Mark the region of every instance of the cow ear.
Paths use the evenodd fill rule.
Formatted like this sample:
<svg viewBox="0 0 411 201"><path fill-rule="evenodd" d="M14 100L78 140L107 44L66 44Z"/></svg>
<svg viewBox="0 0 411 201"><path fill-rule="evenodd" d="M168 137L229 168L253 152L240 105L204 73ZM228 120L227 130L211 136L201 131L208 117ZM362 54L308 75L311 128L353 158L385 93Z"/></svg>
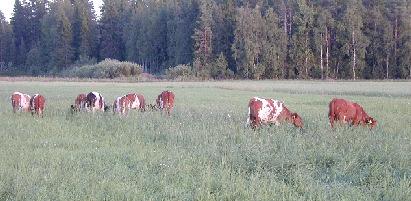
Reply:
<svg viewBox="0 0 411 201"><path fill-rule="evenodd" d="M292 113L291 117L293 118L291 119L295 119L297 115L296 113Z"/></svg>

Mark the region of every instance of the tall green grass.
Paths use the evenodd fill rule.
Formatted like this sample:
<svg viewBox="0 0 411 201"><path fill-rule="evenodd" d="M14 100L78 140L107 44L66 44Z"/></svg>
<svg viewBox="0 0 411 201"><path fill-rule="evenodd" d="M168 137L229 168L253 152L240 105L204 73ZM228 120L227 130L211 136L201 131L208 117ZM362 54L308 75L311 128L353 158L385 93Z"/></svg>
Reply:
<svg viewBox="0 0 411 201"><path fill-rule="evenodd" d="M323 82L264 82L151 83L133 84L122 83L0 82L0 200L411 200L411 103L409 91L411 87L409 82L398 83L387 82L387 88L392 87L396 90L385 89L380 83L362 82L357 89L340 87L334 92ZM117 96L130 92L144 93L149 104L163 89L170 89L176 93L176 107L172 116L168 117L157 112L131 112L126 118L108 113L69 115L68 108L78 93L95 90L103 94L110 104ZM256 131L245 127L248 99L255 95L282 99L290 109L299 113L304 118L305 130L299 130L289 125L268 126ZM362 104L368 113L377 119L379 124L376 129L341 127L334 130L329 128L327 116L329 100L335 96L347 98ZM12 114L9 97L14 90L33 94L38 92L46 96L47 106L44 119L34 118L29 114ZM301 92L303 85L307 91ZM323 94L324 87L329 91Z"/></svg>

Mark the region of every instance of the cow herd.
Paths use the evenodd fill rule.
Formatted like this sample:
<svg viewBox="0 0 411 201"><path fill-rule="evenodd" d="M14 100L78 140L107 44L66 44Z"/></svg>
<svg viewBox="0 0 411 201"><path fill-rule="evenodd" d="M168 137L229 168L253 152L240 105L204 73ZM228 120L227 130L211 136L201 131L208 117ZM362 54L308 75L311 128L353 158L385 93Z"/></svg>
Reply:
<svg viewBox="0 0 411 201"><path fill-rule="evenodd" d="M145 99L143 95L134 93L129 93L125 95L117 97L114 101L112 105L113 113L121 115L127 115L129 111L133 109L138 110L142 112L146 111L146 107L147 107L153 110L158 110L165 111L169 116L174 106L174 93L170 91L164 91L156 98L156 105L150 104L146 105ZM76 97L74 105L71 105L71 110L74 112L84 111L89 112L103 111L104 112L108 111L110 108L106 103L104 97L100 93L96 92L91 92L87 94L80 94Z"/></svg>
<svg viewBox="0 0 411 201"><path fill-rule="evenodd" d="M282 101L277 100L254 97L249 101L248 108L248 115L247 124L254 129L258 127L262 124L274 124L278 125L282 122L287 122L292 124L296 127L301 128L303 127L303 122L301 117L296 113L290 111L285 105ZM357 126L359 125L366 126L373 128L377 125L377 121L373 118L369 116L359 104L344 99L340 99L334 98L329 104L329 111L328 115L331 127L333 128L335 122L339 122L346 124Z"/></svg>
<svg viewBox="0 0 411 201"><path fill-rule="evenodd" d="M296 113L289 110L281 100L269 99L257 97L252 97L248 104L248 112L247 125L254 129L258 128L262 125L273 124L278 125L282 123L290 123L299 128L303 128L304 124L302 118ZM117 97L112 105L112 110L114 114L127 115L130 110L137 110L144 112L147 108L151 110L159 110L164 112L168 115L172 114L175 96L173 92L167 90L158 95L155 104L147 104L143 95L134 93L130 93ZM329 104L329 111L328 115L331 127L333 128L336 122L356 126L361 125L373 128L377 125L377 121L373 118L369 116L359 104L343 99L334 98ZM14 92L11 97L13 112L19 111L30 112L39 116L43 117L43 113L45 106L45 99L41 94L36 94L32 96L18 92ZM97 92L91 92L87 94L80 94L75 98L74 105L70 105L71 112L84 112L109 111L110 108L101 94Z"/></svg>
<svg viewBox="0 0 411 201"><path fill-rule="evenodd" d="M170 91L164 91L156 97L156 104L152 104L146 105L144 95L133 93L129 93L123 96L116 98L112 106L114 114L127 115L132 108L143 112L146 111L146 106L152 110L158 110L163 111L170 116L174 106L174 93ZM19 92L14 92L11 97L12 108L14 113L18 111L27 112L31 111L32 115L36 114L39 116L43 117L43 113L45 106L45 99L42 95L36 94L32 97L30 95ZM73 105L70 105L70 110L72 113L81 112L90 112L94 113L98 111L106 112L109 111L110 107L106 102L103 96L97 92L91 92L87 94L79 94L75 99Z"/></svg>
<svg viewBox="0 0 411 201"><path fill-rule="evenodd" d="M43 113L45 106L45 99L42 95L38 94L33 95L32 97L29 95L18 92L14 92L11 97L11 105L12 103L13 112L19 111L23 111L30 112L31 110L32 115L36 114L39 116L43 117Z"/></svg>

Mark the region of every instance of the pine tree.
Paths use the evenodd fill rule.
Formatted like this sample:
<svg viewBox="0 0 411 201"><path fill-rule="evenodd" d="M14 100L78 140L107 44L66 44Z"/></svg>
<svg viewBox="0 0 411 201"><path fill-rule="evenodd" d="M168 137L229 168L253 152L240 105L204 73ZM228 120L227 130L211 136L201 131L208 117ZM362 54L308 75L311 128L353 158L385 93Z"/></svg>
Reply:
<svg viewBox="0 0 411 201"><path fill-rule="evenodd" d="M330 61L329 57L330 45L330 33L333 26L334 22L332 15L327 7L321 7L325 5L317 4L315 10L316 8L315 20L313 30L313 43L315 58L317 58L315 62L320 68L320 79L328 79L329 73L329 65Z"/></svg>
<svg viewBox="0 0 411 201"><path fill-rule="evenodd" d="M50 6L50 11L42 20L42 32L41 39L39 47L42 49L41 53L42 57L41 61L48 66L47 70L43 69L42 71L48 71L53 70L56 72L63 70L67 67L73 63L72 35L72 29L69 17L71 17L72 12L69 0L60 0L53 2Z"/></svg>
<svg viewBox="0 0 411 201"><path fill-rule="evenodd" d="M365 57L365 49L368 44L368 39L364 35L362 31L363 27L363 23L362 14L364 10L362 4L360 0L348 0L345 5L346 7L343 19L345 41L343 43L343 49L345 53L350 59L349 65L352 69L345 71L350 75L353 80L357 79L358 75L360 75L365 65L364 61Z"/></svg>
<svg viewBox="0 0 411 201"><path fill-rule="evenodd" d="M123 60L125 57L125 43L123 40L123 33L126 22L121 19L126 15L128 4L127 0L103 0L103 5L101 10L100 29L101 33L100 42L100 59L110 58L119 60Z"/></svg>
<svg viewBox="0 0 411 201"><path fill-rule="evenodd" d="M241 77L251 79L261 79L265 71L265 65L263 65L262 60L263 45L262 44L261 38L264 38L263 32L264 20L261 14L260 8L258 6L255 8L244 7L237 10L236 22L235 38L234 43L232 48L234 53L234 57L236 61L237 71Z"/></svg>
<svg viewBox="0 0 411 201"><path fill-rule="evenodd" d="M385 16L383 11L384 1L380 0L381 1L374 1L370 2L367 6L367 14L364 20L364 34L370 39L370 43L366 49L366 65L363 72L362 77L368 79L372 78L374 79L379 78L377 79L389 78L391 75L390 61L392 56L392 47L393 45L391 40L393 31L391 24Z"/></svg>
<svg viewBox="0 0 411 201"><path fill-rule="evenodd" d="M74 51L74 60L96 58L97 56L96 50L97 46L98 38L97 25L96 18L93 7L92 3L88 0L75 0L73 3L74 9L74 13L72 25L73 35L73 44L72 44Z"/></svg>
<svg viewBox="0 0 411 201"><path fill-rule="evenodd" d="M195 58L199 63L198 69L196 69L197 72L201 72L205 74L209 74L209 67L211 63L213 54L213 45L212 47L213 35L212 26L214 22L213 21L212 14L214 6L212 1L202 1L200 7L200 15L197 27L195 29L193 37L194 40Z"/></svg>
<svg viewBox="0 0 411 201"><path fill-rule="evenodd" d="M314 20L314 15L312 5L308 4L305 0L297 0L294 6L295 10L295 14L293 15L293 19L295 30L292 34L291 43L292 43L290 53L291 58L293 63L295 67L294 71L296 74L295 76L299 78L309 78L309 71L312 65L313 56L313 52L310 47L310 33L312 29Z"/></svg>
<svg viewBox="0 0 411 201"><path fill-rule="evenodd" d="M12 54L11 50L12 42L12 28L10 24L5 20L4 14L0 11L0 71L1 71L7 68L10 62L12 62Z"/></svg>
<svg viewBox="0 0 411 201"><path fill-rule="evenodd" d="M398 7L399 12L398 33L397 35L398 39L398 50L397 67L394 73L395 73L394 78L399 78L403 79L409 77L411 73L411 2L404 0L400 0Z"/></svg>
<svg viewBox="0 0 411 201"><path fill-rule="evenodd" d="M13 33L14 47L15 52L13 52L14 56L14 61L13 63L17 66L22 66L25 62L26 55L27 53L27 49L28 37L30 32L29 28L28 19L27 8L19 1L21 0L15 0L15 2L13 12L14 13L12 18L11 19L11 24L13 29Z"/></svg>
<svg viewBox="0 0 411 201"><path fill-rule="evenodd" d="M286 53L287 49L286 39L286 35L283 31L278 25L279 20L277 15L273 9L269 9L266 13L264 19L265 23L264 28L264 36L261 40L263 45L262 62L266 67L264 74L264 78L272 79L273 78L282 78L285 74L281 71L284 69Z"/></svg>

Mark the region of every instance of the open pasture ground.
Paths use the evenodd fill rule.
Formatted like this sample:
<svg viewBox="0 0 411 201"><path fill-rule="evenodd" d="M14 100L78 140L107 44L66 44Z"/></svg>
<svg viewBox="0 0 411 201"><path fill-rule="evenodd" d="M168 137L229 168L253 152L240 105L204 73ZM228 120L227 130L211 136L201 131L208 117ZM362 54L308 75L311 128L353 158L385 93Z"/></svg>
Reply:
<svg viewBox="0 0 411 201"><path fill-rule="evenodd" d="M411 200L411 82L330 82L308 81L259 81L195 82L111 83L81 82L12 82L0 81L0 200ZM153 103L157 95L166 88L176 93L176 106L171 118L156 112L139 113L133 110L126 119L109 113L69 115L69 108L78 94L93 91L99 91L110 105L116 97L131 91L145 94L147 103ZM253 96L269 97L283 100L290 109L299 113L304 121L305 129L301 131L290 125L270 126L254 131L245 127L248 101ZM378 126L373 130L362 128L342 127L332 130L328 122L328 103L334 97L341 97L360 103L371 116L378 120ZM46 97L45 118L34 118L28 113L13 114L9 97L14 90L29 94L40 93Z"/></svg>

